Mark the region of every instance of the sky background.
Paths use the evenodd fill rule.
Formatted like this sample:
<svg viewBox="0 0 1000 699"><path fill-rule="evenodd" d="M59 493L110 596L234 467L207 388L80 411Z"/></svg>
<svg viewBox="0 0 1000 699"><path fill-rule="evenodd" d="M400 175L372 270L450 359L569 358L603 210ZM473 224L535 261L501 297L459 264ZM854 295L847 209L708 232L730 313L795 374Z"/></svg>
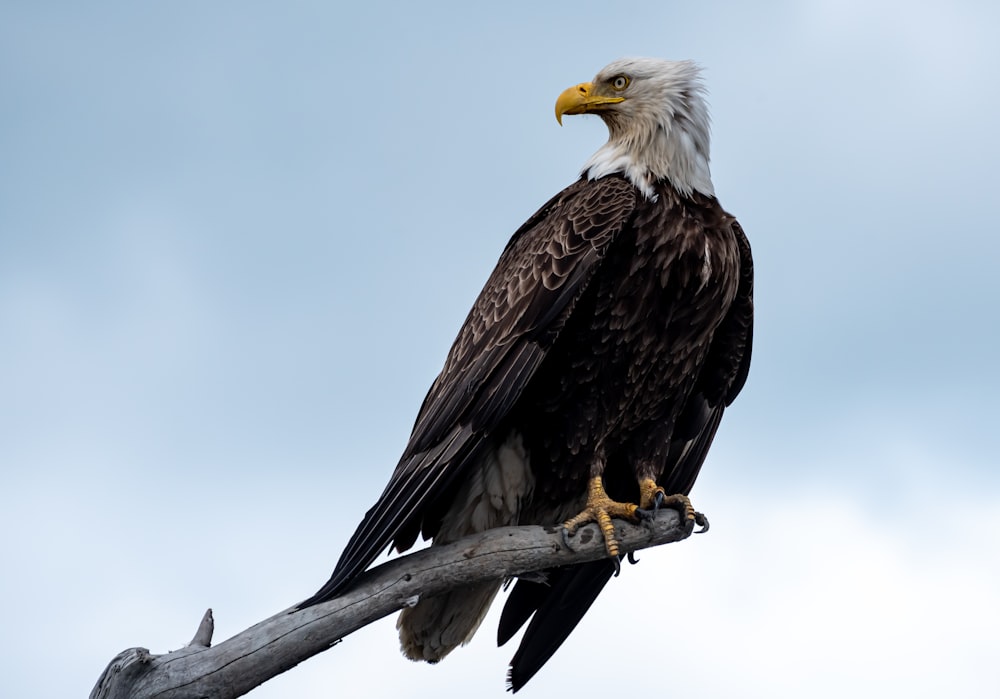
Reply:
<svg viewBox="0 0 1000 699"><path fill-rule="evenodd" d="M694 59L704 66L713 115L713 178L721 203L741 220L755 251L757 318L749 384L728 414L692 496L714 525L707 536L646 552L609 586L578 630L521 695L528 698L631 687L677 697L993 697L1000 691L1000 452L997 191L1000 150L1000 7L994 2L613 3L578 1L542 3L3 3L0 8L0 594L5 603L0 648L8 696L84 696L115 653L135 645L163 653L189 641L205 608L215 609L217 642L313 593L327 578L348 535L381 491L401 451L424 393L508 237L537 207L570 182L607 133L597 117L553 119L554 98L616 58L631 54ZM511 647L494 647L497 606L472 644L433 668L401 657L392 618L384 619L249 694L253 697L501 696Z"/></svg>

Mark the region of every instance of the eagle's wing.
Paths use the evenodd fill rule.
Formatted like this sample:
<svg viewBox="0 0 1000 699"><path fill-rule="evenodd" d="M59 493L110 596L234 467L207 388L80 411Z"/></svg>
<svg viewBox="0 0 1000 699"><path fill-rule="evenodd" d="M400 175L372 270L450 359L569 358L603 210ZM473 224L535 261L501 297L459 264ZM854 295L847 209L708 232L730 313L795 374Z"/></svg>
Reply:
<svg viewBox="0 0 1000 699"><path fill-rule="evenodd" d="M406 550L416 538L426 508L463 472L463 467L483 448L492 429L504 418L522 393L563 327L575 303L591 279L611 242L627 223L635 207L637 192L631 184L618 176L590 182L581 179L550 200L514 234L465 321L441 371L425 398L408 444L384 492L353 534L329 581L313 597L298 606L303 607L330 599L393 542L398 550Z"/></svg>
<svg viewBox="0 0 1000 699"><path fill-rule="evenodd" d="M733 220L732 227L740 252L740 280L736 298L716 333L695 387L679 418L673 434L665 468L658 482L668 493L688 493L693 486L720 423L724 411L742 389L748 375L752 346L753 316L753 266L750 246L740 225ZM510 664L508 680L511 689L516 692L546 663L578 624L614 573L615 567L609 558L588 563L548 571L545 583L519 579L506 601L498 628L498 645L504 645L530 617L530 623Z"/></svg>

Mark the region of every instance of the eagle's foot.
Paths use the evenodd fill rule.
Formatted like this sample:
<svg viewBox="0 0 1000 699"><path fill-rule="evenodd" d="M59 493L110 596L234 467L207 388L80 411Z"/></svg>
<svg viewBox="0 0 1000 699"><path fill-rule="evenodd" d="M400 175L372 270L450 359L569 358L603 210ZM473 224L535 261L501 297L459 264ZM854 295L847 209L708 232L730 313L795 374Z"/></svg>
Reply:
<svg viewBox="0 0 1000 699"><path fill-rule="evenodd" d="M617 562L619 554L619 546L614 534L614 527L611 521L613 516L635 522L638 518L638 506L631 503L623 503L612 500L605 492L601 477L595 477L590 480L587 501L585 509L577 515L564 523L563 534L564 543L568 544L568 536L573 535L581 525L591 522L597 523L603 535L608 555Z"/></svg>
<svg viewBox="0 0 1000 699"><path fill-rule="evenodd" d="M662 507L668 507L675 510L680 514L682 522L686 524L696 525L700 527L695 533L703 533L709 530L709 523L705 515L695 510L689 498L684 494L665 495L663 489L656 487L652 481L643 481L640 485L640 489L645 499L647 492L651 493L650 497L651 507L643 507L636 512L641 519L654 519L658 510ZM647 483L652 483L653 488L648 488Z"/></svg>

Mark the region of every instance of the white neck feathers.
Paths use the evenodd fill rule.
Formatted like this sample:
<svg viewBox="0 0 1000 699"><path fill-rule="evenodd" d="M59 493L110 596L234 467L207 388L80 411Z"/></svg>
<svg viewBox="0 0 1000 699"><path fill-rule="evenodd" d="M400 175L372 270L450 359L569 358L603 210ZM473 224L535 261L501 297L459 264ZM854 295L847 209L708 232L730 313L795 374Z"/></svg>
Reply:
<svg viewBox="0 0 1000 699"><path fill-rule="evenodd" d="M650 59L623 59L609 65L595 78L595 82L626 74L631 81L624 101L601 114L609 129L609 141L586 162L583 172L590 180L620 172L651 200L656 200L654 184L665 179L684 196L696 191L714 197L709 164L710 136L710 120L699 69L693 62Z"/></svg>

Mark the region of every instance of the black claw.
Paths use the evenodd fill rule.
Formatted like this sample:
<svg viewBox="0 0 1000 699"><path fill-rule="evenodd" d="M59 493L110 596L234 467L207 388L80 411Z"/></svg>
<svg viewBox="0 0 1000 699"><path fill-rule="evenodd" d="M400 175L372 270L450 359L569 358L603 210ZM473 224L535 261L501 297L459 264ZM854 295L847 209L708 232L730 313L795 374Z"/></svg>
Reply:
<svg viewBox="0 0 1000 699"><path fill-rule="evenodd" d="M628 552L627 557L628 562L632 565L636 565L639 561L640 560L635 557L634 552Z"/></svg>
<svg viewBox="0 0 1000 699"><path fill-rule="evenodd" d="M563 544L569 551L574 551L574 548L570 545L569 538L570 535L567 527L563 526L561 531Z"/></svg>
<svg viewBox="0 0 1000 699"><path fill-rule="evenodd" d="M654 498L653 510L654 514L658 511L666 497L664 493L665 492L657 491Z"/></svg>
<svg viewBox="0 0 1000 699"><path fill-rule="evenodd" d="M617 555L611 559L614 567L614 577L618 577L620 575L621 569L620 559Z"/></svg>
<svg viewBox="0 0 1000 699"><path fill-rule="evenodd" d="M700 528L693 533L704 533L708 531L710 526L707 518L704 514L699 512L695 512L695 523L702 528Z"/></svg>
<svg viewBox="0 0 1000 699"><path fill-rule="evenodd" d="M640 520L647 521L655 520L658 512L662 506L666 496L661 492L657 492L654 497L654 501L651 508L647 509L637 508L636 514Z"/></svg>

